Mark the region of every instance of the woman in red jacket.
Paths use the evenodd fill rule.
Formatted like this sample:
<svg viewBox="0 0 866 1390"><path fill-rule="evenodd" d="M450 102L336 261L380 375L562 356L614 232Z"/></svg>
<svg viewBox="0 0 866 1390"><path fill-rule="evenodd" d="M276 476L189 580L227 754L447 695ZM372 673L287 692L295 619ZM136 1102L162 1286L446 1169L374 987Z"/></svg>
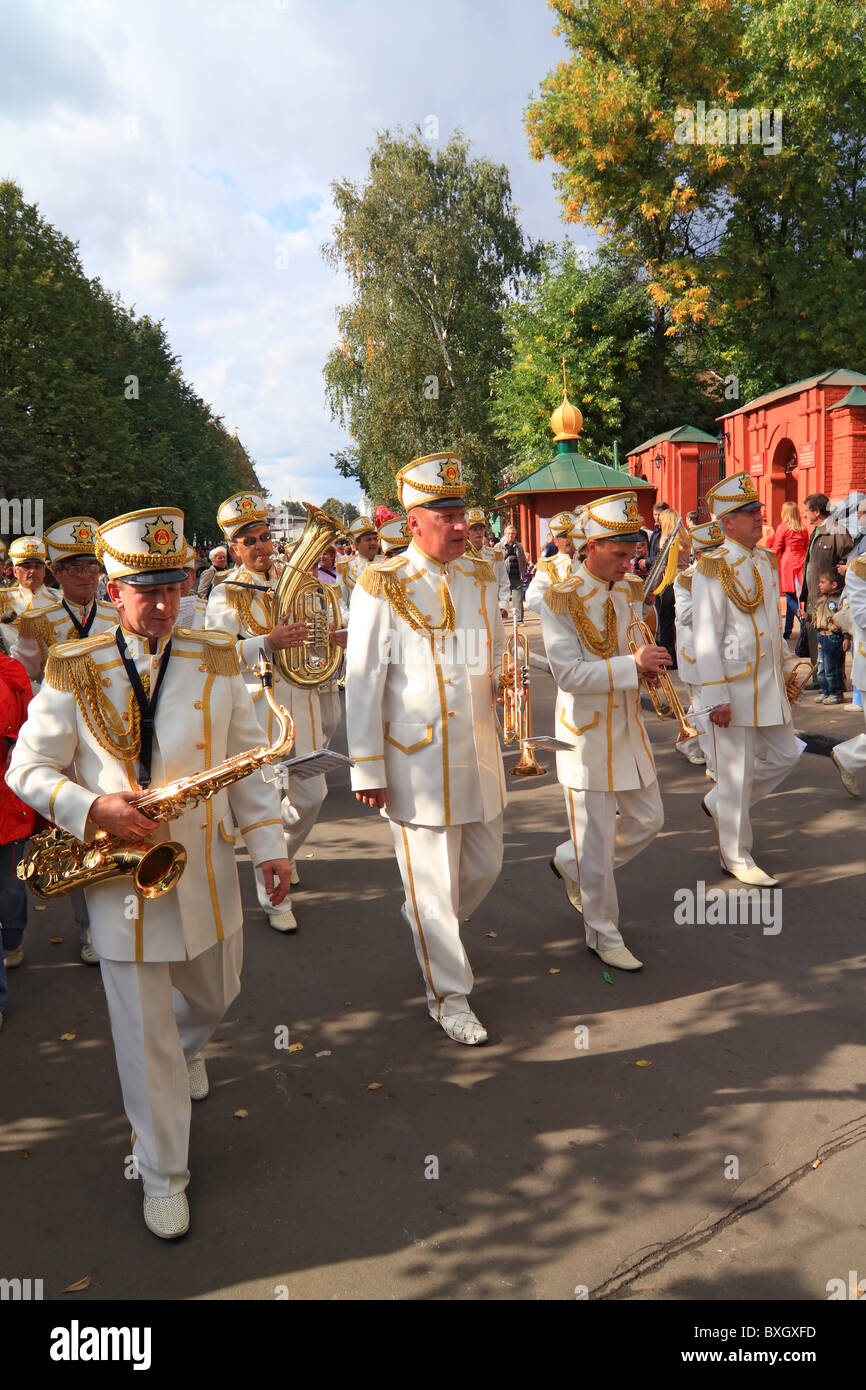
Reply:
<svg viewBox="0 0 866 1390"><path fill-rule="evenodd" d="M12 746L24 721L31 696L30 681L22 663L0 654L0 783L0 1029L6 1000L6 969L19 965L24 956L21 942L27 922L27 888L16 876L16 866L22 855L25 843L34 830L35 813L6 786L5 777Z"/></svg>
<svg viewBox="0 0 866 1390"><path fill-rule="evenodd" d="M772 546L779 558L780 568L780 588L786 599L787 607L784 631L785 639L791 635L794 617L798 610L798 597L802 584L805 556L808 548L809 534L802 521L796 502L785 502L782 507L782 519L774 535Z"/></svg>

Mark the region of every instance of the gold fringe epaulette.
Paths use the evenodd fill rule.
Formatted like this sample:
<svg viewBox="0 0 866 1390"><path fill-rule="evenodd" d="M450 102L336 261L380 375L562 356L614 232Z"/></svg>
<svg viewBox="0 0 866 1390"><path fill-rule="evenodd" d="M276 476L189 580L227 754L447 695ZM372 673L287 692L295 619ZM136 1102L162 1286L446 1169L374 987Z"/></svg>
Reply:
<svg viewBox="0 0 866 1390"><path fill-rule="evenodd" d="M676 583L679 587L691 594L692 588L692 572L680 572L677 576Z"/></svg>
<svg viewBox="0 0 866 1390"><path fill-rule="evenodd" d="M492 565L487 561L480 557L471 557L478 578L486 582L491 583L495 581L495 573ZM465 553L463 558L468 558Z"/></svg>
<svg viewBox="0 0 866 1390"><path fill-rule="evenodd" d="M67 641L50 646L44 680L50 687L59 691L68 691L83 688L89 673L93 672L93 664L90 659L91 653L103 647L114 644L114 633L104 633L85 639Z"/></svg>
<svg viewBox="0 0 866 1390"><path fill-rule="evenodd" d="M214 675L231 676L241 674L236 643L230 634L215 630L193 629L178 626L175 631L179 637L201 644L203 648L202 658L209 672Z"/></svg>
<svg viewBox="0 0 866 1390"><path fill-rule="evenodd" d="M859 579L866 580L866 555L860 555L851 561L849 566L852 573Z"/></svg>
<svg viewBox="0 0 866 1390"><path fill-rule="evenodd" d="M697 560L697 571L706 578L720 579L729 570L729 566L724 555L719 555L715 554L701 554Z"/></svg>
<svg viewBox="0 0 866 1390"><path fill-rule="evenodd" d="M761 547L769 560L772 568L778 573L779 571L779 558L776 552L766 547Z"/></svg>
<svg viewBox="0 0 866 1390"><path fill-rule="evenodd" d="M552 559L545 559L540 561L537 568L546 575L552 584L560 583L558 571L554 562Z"/></svg>
<svg viewBox="0 0 866 1390"><path fill-rule="evenodd" d="M406 556L396 556L389 559L378 561L368 564L362 572L357 582L363 590L372 596L378 598L388 596L387 589L391 578L399 568L407 563Z"/></svg>
<svg viewBox="0 0 866 1390"><path fill-rule="evenodd" d="M38 640L46 649L52 644L52 632L51 627L44 613L25 612L19 618L16 625L18 637Z"/></svg>
<svg viewBox="0 0 866 1390"><path fill-rule="evenodd" d="M581 586L576 576L572 576L558 584L552 584L544 591L544 600L552 612L561 614L570 610L572 598Z"/></svg>
<svg viewBox="0 0 866 1390"><path fill-rule="evenodd" d="M468 542L462 558L468 558L476 560L482 560L483 557L476 547Z"/></svg>

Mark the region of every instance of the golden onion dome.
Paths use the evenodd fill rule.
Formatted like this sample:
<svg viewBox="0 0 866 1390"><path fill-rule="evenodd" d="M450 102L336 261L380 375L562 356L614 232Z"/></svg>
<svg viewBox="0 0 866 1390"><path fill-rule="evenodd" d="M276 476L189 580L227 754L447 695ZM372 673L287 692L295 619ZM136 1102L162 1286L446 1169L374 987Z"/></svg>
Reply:
<svg viewBox="0 0 866 1390"><path fill-rule="evenodd" d="M582 429L583 419L581 412L568 400L565 390L563 390L563 401L550 416L550 427L554 434L555 442L578 438Z"/></svg>

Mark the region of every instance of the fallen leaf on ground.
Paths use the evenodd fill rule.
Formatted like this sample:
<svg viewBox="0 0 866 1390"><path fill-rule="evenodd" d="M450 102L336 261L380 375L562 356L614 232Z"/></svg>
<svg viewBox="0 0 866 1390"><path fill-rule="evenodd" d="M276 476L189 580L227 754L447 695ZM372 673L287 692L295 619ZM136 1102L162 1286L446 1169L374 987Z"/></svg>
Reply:
<svg viewBox="0 0 866 1390"><path fill-rule="evenodd" d="M344 1006L351 1006L352 1002L351 1000L344 1000Z"/></svg>
<svg viewBox="0 0 866 1390"><path fill-rule="evenodd" d="M489 931L486 935L491 938L496 938L498 935L498 933L494 931Z"/></svg>
<svg viewBox="0 0 866 1390"><path fill-rule="evenodd" d="M68 1041L71 1040L75 1040L77 1035L73 1033L65 1033L60 1036L60 1040Z"/></svg>
<svg viewBox="0 0 866 1390"><path fill-rule="evenodd" d="M242 1108L234 1111L234 1117L241 1118L248 1118L249 1114L248 1110Z"/></svg>
<svg viewBox="0 0 866 1390"><path fill-rule="evenodd" d="M49 938L49 944L60 944L63 942L64 938L60 936L53 936Z"/></svg>
<svg viewBox="0 0 866 1390"><path fill-rule="evenodd" d="M383 1083L373 1082L368 1084L367 1089L370 1091L377 1091L383 1089Z"/></svg>
<svg viewBox="0 0 866 1390"><path fill-rule="evenodd" d="M559 968L554 967L549 969L548 974L555 974L561 973Z"/></svg>
<svg viewBox="0 0 866 1390"><path fill-rule="evenodd" d="M291 1044L287 1050L291 1053L296 1052L303 1049L304 1044L299 1042Z"/></svg>
<svg viewBox="0 0 866 1390"><path fill-rule="evenodd" d="M818 1158L810 1165L814 1169L821 1165L822 1159Z"/></svg>
<svg viewBox="0 0 866 1390"><path fill-rule="evenodd" d="M68 1286L61 1291L65 1293L82 1291L88 1288L92 1285L93 1281L92 1277L88 1275L81 1278Z"/></svg>
<svg viewBox="0 0 866 1390"><path fill-rule="evenodd" d="M609 984L613 985L614 982L608 971L604 971L602 977L605 982Z"/></svg>
<svg viewBox="0 0 866 1390"><path fill-rule="evenodd" d="M43 911L47 910L47 904L33 904L36 911Z"/></svg>
<svg viewBox="0 0 866 1390"><path fill-rule="evenodd" d="M640 1067L647 1067L652 1065L652 1061L647 1059L638 1059L635 1064Z"/></svg>
<svg viewBox="0 0 866 1390"><path fill-rule="evenodd" d="M20 1151L20 1156L23 1158L29 1158L30 1152L26 1149Z"/></svg>
<svg viewBox="0 0 866 1390"><path fill-rule="evenodd" d="M316 1053L315 1056L316 1058L329 1057L333 1054L328 1050L324 1050Z"/></svg>

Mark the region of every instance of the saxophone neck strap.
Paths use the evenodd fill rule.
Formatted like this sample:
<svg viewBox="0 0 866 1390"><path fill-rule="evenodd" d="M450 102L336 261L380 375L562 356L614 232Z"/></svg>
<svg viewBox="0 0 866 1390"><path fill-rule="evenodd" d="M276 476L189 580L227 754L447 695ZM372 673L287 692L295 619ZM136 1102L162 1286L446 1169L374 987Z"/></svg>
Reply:
<svg viewBox="0 0 866 1390"><path fill-rule="evenodd" d="M159 696L171 653L171 638L167 643L163 654L152 695L148 696L133 659L128 650L122 632L119 627L114 635L119 654L127 673L139 709L140 721L139 784L142 789L147 789L151 782L151 767L156 710Z"/></svg>

